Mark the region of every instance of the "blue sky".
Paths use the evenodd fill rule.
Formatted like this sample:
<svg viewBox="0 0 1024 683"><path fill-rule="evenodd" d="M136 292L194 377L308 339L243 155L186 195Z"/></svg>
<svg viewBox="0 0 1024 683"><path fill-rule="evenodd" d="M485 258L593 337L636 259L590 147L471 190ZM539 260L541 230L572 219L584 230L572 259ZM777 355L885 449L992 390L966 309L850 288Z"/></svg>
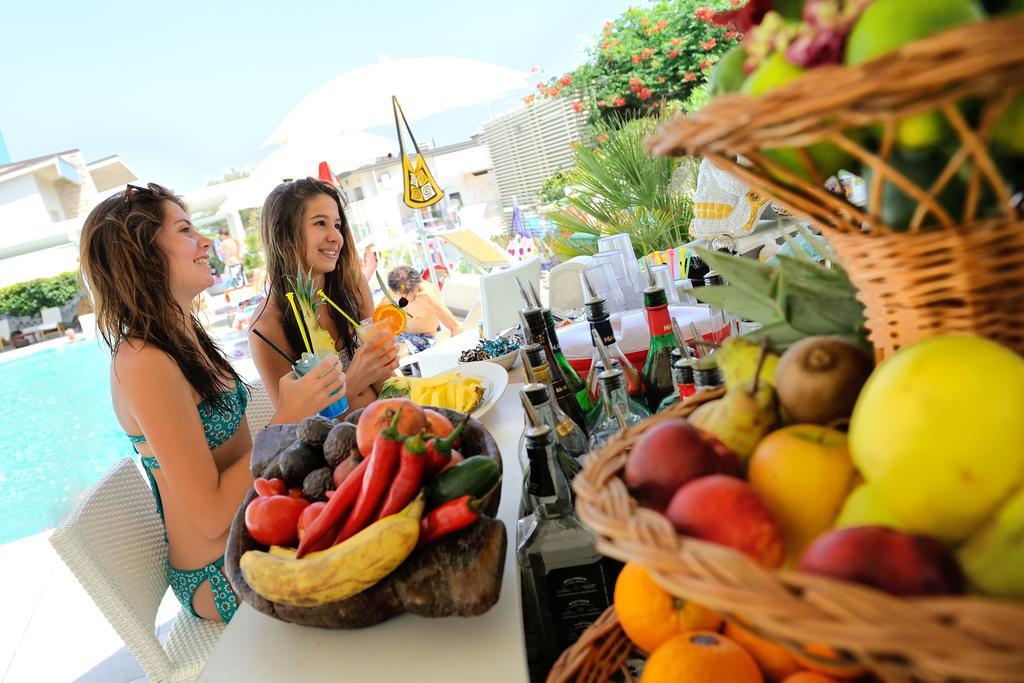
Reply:
<svg viewBox="0 0 1024 683"><path fill-rule="evenodd" d="M490 3L470 0L424 1L232 2L184 0L170 3L3 0L0 6L0 128L13 161L79 147L89 161L117 153L142 177L184 191L220 175L231 166L250 166L271 151L258 149L261 142L302 97L345 70L377 61L381 54L397 57L456 56L482 59L525 71L536 65L552 76L573 68L584 60L584 51L605 20L614 18L637 0L532 0ZM416 123L416 138L442 145L468 138L488 116L486 107L473 107L424 118ZM495 113L511 107L519 97L508 97L494 105Z"/></svg>

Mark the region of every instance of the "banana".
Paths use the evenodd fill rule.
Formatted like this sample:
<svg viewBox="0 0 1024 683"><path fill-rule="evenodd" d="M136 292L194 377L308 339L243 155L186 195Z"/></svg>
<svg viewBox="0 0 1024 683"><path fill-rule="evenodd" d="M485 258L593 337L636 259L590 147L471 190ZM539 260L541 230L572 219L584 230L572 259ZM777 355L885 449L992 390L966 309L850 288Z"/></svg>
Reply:
<svg viewBox="0 0 1024 683"><path fill-rule="evenodd" d="M272 547L269 552L253 550L245 552L240 559L240 567L249 586L259 595L274 602L300 606L314 606L344 600L370 587L396 569L414 550L419 537L420 519L424 506L423 493L400 512L377 521L338 545L297 560L293 549Z"/></svg>

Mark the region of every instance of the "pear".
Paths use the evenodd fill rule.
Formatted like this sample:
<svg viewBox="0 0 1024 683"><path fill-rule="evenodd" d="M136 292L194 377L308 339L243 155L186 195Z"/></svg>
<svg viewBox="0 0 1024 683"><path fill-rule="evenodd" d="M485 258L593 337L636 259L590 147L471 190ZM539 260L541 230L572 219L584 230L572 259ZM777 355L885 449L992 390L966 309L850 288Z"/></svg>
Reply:
<svg viewBox="0 0 1024 683"><path fill-rule="evenodd" d="M728 390L722 398L700 407L687 418L694 426L716 437L745 461L750 457L759 441L779 424L779 411L774 389L766 382L761 381L760 374L768 353L765 346L752 379Z"/></svg>
<svg viewBox="0 0 1024 683"><path fill-rule="evenodd" d="M959 549L957 556L972 588L990 595L1007 598L1024 599L1024 486L997 510L990 520L970 537Z"/></svg>
<svg viewBox="0 0 1024 683"><path fill-rule="evenodd" d="M884 526L899 530L903 528L903 524L891 513L876 490L867 483L860 483L847 497L834 524L834 528L841 528L861 526Z"/></svg>

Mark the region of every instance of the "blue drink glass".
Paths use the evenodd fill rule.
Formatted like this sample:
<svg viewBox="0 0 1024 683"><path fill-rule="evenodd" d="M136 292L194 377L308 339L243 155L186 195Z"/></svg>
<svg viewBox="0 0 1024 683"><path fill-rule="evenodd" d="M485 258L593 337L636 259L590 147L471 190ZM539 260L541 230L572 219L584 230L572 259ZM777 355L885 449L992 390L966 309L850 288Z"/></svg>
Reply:
<svg viewBox="0 0 1024 683"><path fill-rule="evenodd" d="M304 352L298 362L292 366L297 377L301 377L311 372L322 362L324 358L319 356ZM321 416L331 419L338 417L348 411L349 407L347 396L343 394L339 399L319 412ZM332 392L330 396L333 397L341 392L341 387Z"/></svg>

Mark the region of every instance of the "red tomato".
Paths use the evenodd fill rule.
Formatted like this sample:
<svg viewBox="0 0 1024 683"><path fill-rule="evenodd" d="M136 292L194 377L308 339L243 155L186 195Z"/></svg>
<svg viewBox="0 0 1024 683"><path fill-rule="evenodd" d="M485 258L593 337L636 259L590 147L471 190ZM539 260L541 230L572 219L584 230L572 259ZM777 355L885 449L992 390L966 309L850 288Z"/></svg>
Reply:
<svg viewBox="0 0 1024 683"><path fill-rule="evenodd" d="M300 541L304 534L306 529L320 513L327 504L326 502L315 502L310 504L302 510L297 523L297 536Z"/></svg>
<svg viewBox="0 0 1024 683"><path fill-rule="evenodd" d="M297 543L297 523L300 515L309 504L307 500L286 495L273 495L254 498L247 507L245 513L246 528L254 539L264 545L288 545Z"/></svg>

